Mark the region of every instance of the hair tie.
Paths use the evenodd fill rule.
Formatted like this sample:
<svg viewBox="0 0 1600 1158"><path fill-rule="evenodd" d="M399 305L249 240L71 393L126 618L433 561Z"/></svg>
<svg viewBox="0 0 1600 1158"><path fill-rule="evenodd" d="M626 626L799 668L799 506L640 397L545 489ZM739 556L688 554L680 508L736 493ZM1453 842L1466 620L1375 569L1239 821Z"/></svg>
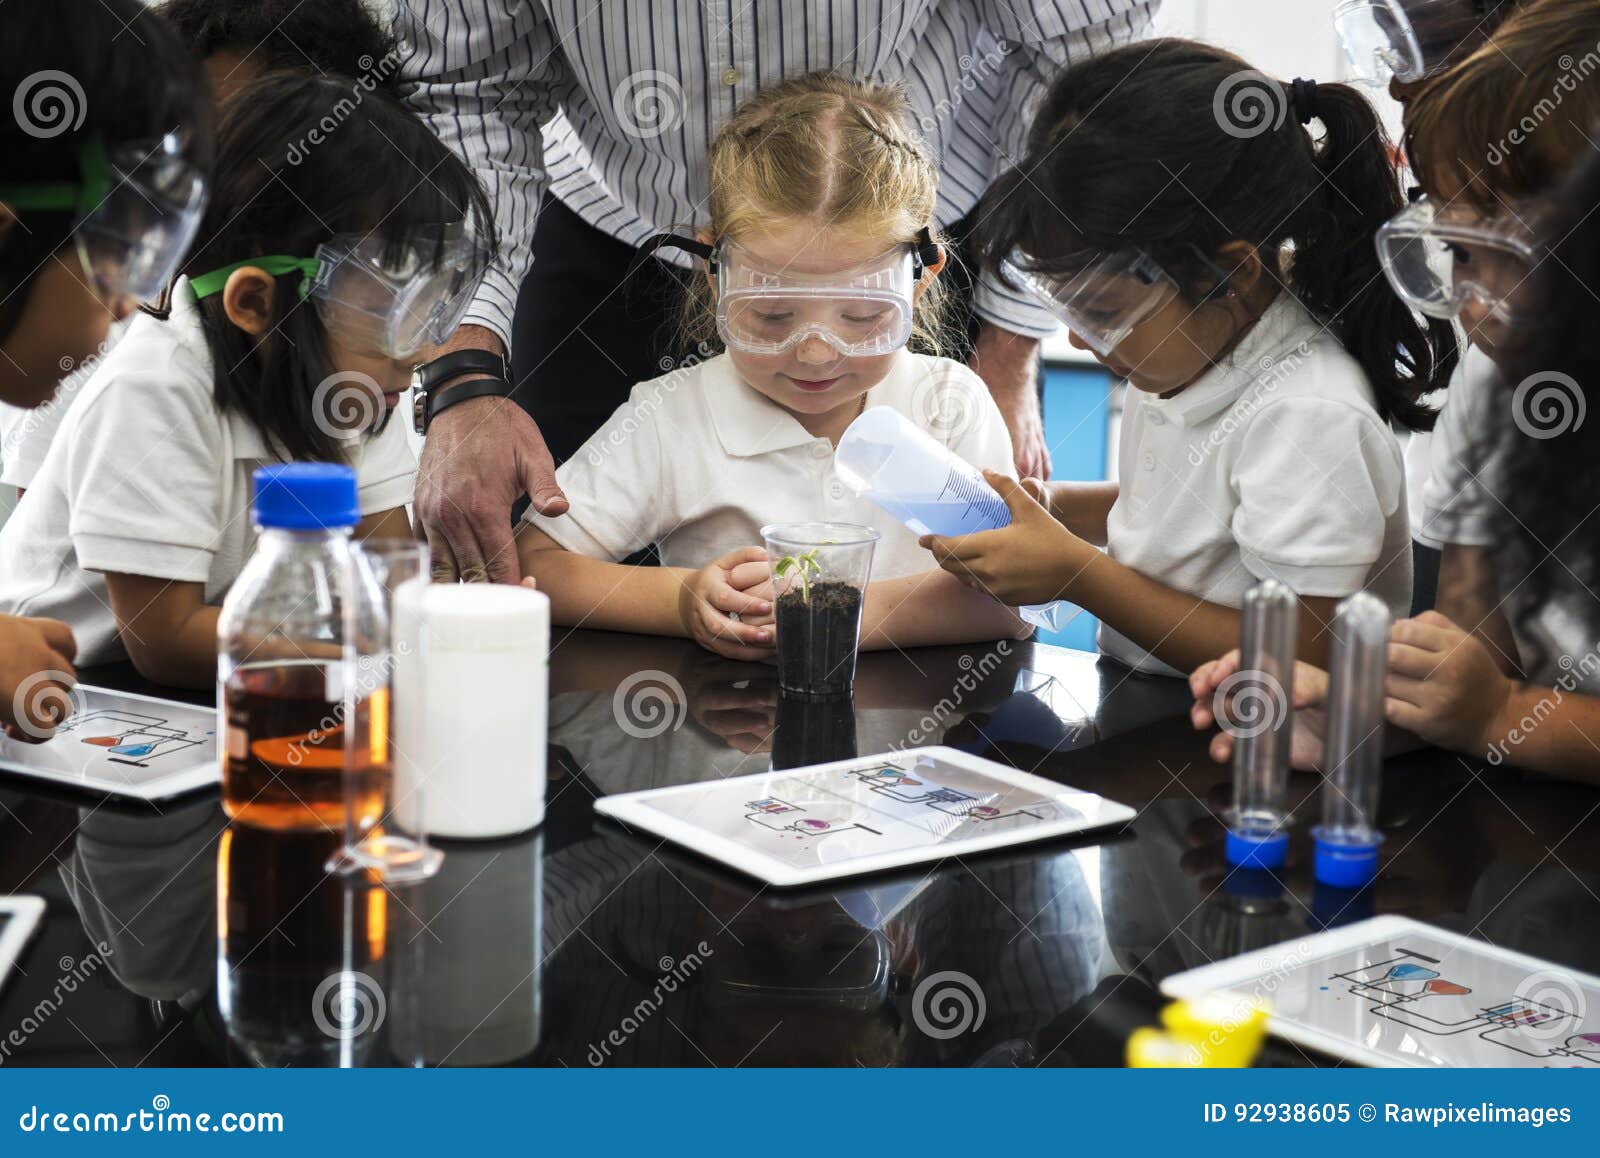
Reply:
<svg viewBox="0 0 1600 1158"><path fill-rule="evenodd" d="M1291 85L1291 102L1296 119L1303 125L1308 124L1319 116L1318 83L1311 79L1295 78Z"/></svg>

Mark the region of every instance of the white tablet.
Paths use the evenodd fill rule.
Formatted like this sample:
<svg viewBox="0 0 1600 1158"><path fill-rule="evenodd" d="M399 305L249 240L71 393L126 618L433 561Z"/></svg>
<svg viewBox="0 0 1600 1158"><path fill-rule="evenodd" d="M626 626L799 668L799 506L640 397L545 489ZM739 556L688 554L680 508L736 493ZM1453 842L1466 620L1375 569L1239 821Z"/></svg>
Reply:
<svg viewBox="0 0 1600 1158"><path fill-rule="evenodd" d="M1134 809L948 747L927 747L807 767L604 797L594 805L600 813L645 830L777 886L803 885L1123 824L1135 817Z"/></svg>
<svg viewBox="0 0 1600 1158"><path fill-rule="evenodd" d="M37 927L45 908L43 900L32 896L0 896L0 989L4 986L6 980L25 945Z"/></svg>
<svg viewBox="0 0 1600 1158"><path fill-rule="evenodd" d="M1559 1068L1600 1068L1600 979L1402 917L1381 916L1175 975L1161 984L1164 994L1184 999L1221 990L1252 994L1271 1002L1271 1030L1288 1041L1370 1066Z"/></svg>
<svg viewBox="0 0 1600 1158"><path fill-rule="evenodd" d="M73 691L74 710L47 741L36 744L21 742L0 734L0 769L87 791L155 801L220 782L215 730L217 713L211 709L79 684Z"/></svg>

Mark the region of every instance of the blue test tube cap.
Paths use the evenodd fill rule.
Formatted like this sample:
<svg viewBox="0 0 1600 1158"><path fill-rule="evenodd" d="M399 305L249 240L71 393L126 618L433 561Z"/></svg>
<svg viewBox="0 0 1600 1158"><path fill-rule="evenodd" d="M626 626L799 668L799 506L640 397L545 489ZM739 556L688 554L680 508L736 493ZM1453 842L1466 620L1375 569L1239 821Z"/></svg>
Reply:
<svg viewBox="0 0 1600 1158"><path fill-rule="evenodd" d="M1264 836L1239 832L1229 828L1226 835L1225 853L1227 861L1231 864L1243 868L1269 870L1281 868L1285 863L1288 845L1288 833L1282 831Z"/></svg>
<svg viewBox="0 0 1600 1158"><path fill-rule="evenodd" d="M1322 884L1345 889L1359 889L1371 883L1376 878L1379 861L1378 850L1381 836L1369 843L1324 839L1321 827L1313 829L1314 847L1314 878Z"/></svg>
<svg viewBox="0 0 1600 1158"><path fill-rule="evenodd" d="M328 463L290 463L262 467L253 471L254 493L253 511L256 524L262 528L307 531L353 528L361 519L356 472L348 465Z"/></svg>

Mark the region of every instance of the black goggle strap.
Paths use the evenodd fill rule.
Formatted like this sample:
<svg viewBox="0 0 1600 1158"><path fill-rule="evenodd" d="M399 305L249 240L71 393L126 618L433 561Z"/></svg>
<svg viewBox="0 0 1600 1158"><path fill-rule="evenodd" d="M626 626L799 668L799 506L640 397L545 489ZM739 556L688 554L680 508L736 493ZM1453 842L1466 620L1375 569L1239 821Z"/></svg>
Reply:
<svg viewBox="0 0 1600 1158"><path fill-rule="evenodd" d="M943 248L933 240L930 228L925 225L918 233L912 244L913 270L913 281L919 281L926 269L939 264L944 258Z"/></svg>
<svg viewBox="0 0 1600 1158"><path fill-rule="evenodd" d="M701 258L705 261L713 274L717 271L715 247L702 241L679 234L667 232L653 236L640 248L639 260L654 255L662 248L675 248Z"/></svg>

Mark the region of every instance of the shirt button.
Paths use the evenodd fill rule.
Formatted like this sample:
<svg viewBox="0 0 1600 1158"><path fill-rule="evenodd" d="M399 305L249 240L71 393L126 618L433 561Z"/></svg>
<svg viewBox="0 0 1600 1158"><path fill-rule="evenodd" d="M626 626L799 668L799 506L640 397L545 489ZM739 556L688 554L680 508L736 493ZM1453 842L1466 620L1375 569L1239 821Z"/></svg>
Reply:
<svg viewBox="0 0 1600 1158"><path fill-rule="evenodd" d="M813 457L820 460L831 456L833 452L832 444L826 440L821 440L813 444L812 452Z"/></svg>
<svg viewBox="0 0 1600 1158"><path fill-rule="evenodd" d="M734 86L738 84L742 78L739 70L734 67L728 67L723 72L721 76L721 81L724 86Z"/></svg>
<svg viewBox="0 0 1600 1158"><path fill-rule="evenodd" d="M1149 414L1148 419L1152 425L1160 426L1165 424L1166 420L1164 416L1161 412L1152 410Z"/></svg>
<svg viewBox="0 0 1600 1158"><path fill-rule="evenodd" d="M1149 471L1154 471L1156 464L1156 459L1153 453L1149 452L1145 452L1142 457L1142 465L1144 470Z"/></svg>
<svg viewBox="0 0 1600 1158"><path fill-rule="evenodd" d="M836 500L840 500L844 498L845 494L845 488L840 482L835 481L830 484L829 491L830 495Z"/></svg>

